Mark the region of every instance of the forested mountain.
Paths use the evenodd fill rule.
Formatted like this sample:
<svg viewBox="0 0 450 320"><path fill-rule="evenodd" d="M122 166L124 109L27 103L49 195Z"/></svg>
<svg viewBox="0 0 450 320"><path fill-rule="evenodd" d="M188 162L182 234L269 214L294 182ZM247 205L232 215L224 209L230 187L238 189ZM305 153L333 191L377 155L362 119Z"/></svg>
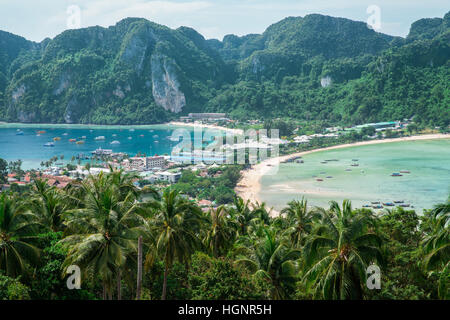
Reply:
<svg viewBox="0 0 450 320"><path fill-rule="evenodd" d="M54 38L34 43L8 33L0 32L0 121L128 124L163 122L188 112L209 111L224 111L237 118L289 117L301 120L326 122L334 124L355 124L369 121L390 120L413 117L427 125L449 125L450 87L450 11L444 18L424 19L414 22L407 38L392 37L370 30L365 23L315 14L302 17L289 17L269 27L263 34L240 37L229 35L222 40L206 40L193 29L184 27L174 30L142 19L128 18L109 28L95 27L66 31Z"/></svg>

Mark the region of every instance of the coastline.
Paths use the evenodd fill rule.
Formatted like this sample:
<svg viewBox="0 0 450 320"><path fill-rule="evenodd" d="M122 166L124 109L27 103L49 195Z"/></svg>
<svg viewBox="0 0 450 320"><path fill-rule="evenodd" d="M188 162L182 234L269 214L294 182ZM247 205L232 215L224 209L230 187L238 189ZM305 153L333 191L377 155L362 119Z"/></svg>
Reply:
<svg viewBox="0 0 450 320"><path fill-rule="evenodd" d="M378 140L364 141L322 148L300 152L268 159L253 166L249 169L241 172L241 178L235 188L235 193L246 201L250 199L250 203L262 202L258 195L261 189L261 178L272 170L280 163L293 158L298 157L317 152L324 151L347 148L351 147L369 145L386 143L423 140L446 139L450 139L450 135L446 134L428 134L424 135ZM272 209L273 214L277 215L279 213Z"/></svg>
<svg viewBox="0 0 450 320"><path fill-rule="evenodd" d="M221 130L232 133L236 135L241 135L244 133L243 129L236 129L228 128L220 126L208 124L191 123L187 123L175 121L170 122L166 124L170 126L187 127L194 128L196 127Z"/></svg>

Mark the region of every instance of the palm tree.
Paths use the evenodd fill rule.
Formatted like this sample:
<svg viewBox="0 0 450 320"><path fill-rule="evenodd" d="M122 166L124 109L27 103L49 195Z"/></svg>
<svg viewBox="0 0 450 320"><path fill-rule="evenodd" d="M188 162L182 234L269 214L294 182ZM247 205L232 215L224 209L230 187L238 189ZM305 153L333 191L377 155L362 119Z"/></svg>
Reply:
<svg viewBox="0 0 450 320"><path fill-rule="evenodd" d="M207 218L209 222L205 237L205 245L212 254L217 257L226 253L230 248L233 244L236 236L236 227L234 222L224 206L221 206L216 209L212 209L206 214L208 214Z"/></svg>
<svg viewBox="0 0 450 320"><path fill-rule="evenodd" d="M234 202L234 208L230 208L230 214L236 222L238 226L239 235L247 235L248 228L251 224L251 222L255 220L258 216L260 212L256 212L250 209L249 205L251 200L244 201L241 197L235 197Z"/></svg>
<svg viewBox="0 0 450 320"><path fill-rule="evenodd" d="M150 230L154 233L155 237L154 251L150 252L147 257L147 265L153 261L155 257L150 255L155 255L161 258L164 263L164 274L162 295L161 299L165 301L167 293L167 281L169 270L175 261L184 262L188 261L191 255L199 244L198 240L200 231L200 226L204 221L201 214L201 210L193 203L179 196L178 191L166 189L164 192L161 200L151 202L152 209L150 221Z"/></svg>
<svg viewBox="0 0 450 320"><path fill-rule="evenodd" d="M284 216L285 214L289 224L289 228L285 231L290 235L294 247L299 247L304 244L305 236L311 233L313 221L319 217L319 214L314 210L308 210L307 202L303 197L301 201L294 200L288 203L288 207L284 208L280 213Z"/></svg>
<svg viewBox="0 0 450 320"><path fill-rule="evenodd" d="M2 270L9 276L14 277L25 274L27 263L33 264L36 263L39 256L39 249L32 245L33 235L37 228L41 227L38 222L38 218L32 212L22 210L13 196L12 197L3 192L0 196L0 270Z"/></svg>
<svg viewBox="0 0 450 320"><path fill-rule="evenodd" d="M34 182L34 191L31 196L26 202L27 206L29 206L33 212L39 216L43 224L47 226L54 231L62 231L62 213L69 208L69 203L65 199L64 195L55 188L47 185L47 180L36 179Z"/></svg>
<svg viewBox="0 0 450 320"><path fill-rule="evenodd" d="M141 209L141 205L137 202L133 193L129 192L125 199L117 184L112 184L110 178L101 173L97 176L89 176L81 185L83 198L79 200L82 207L64 212L64 222L67 228L65 233L70 234L60 242L69 247L68 255L64 263L64 269L73 264L77 265L84 270L84 276L91 274L99 277L102 281L104 291L103 296L104 300L107 294L112 299L112 291L113 279L117 278L117 292L120 299L121 270L124 266L129 255L136 250L137 237L143 232L146 222L138 213Z"/></svg>
<svg viewBox="0 0 450 320"><path fill-rule="evenodd" d="M331 201L329 212L322 210L322 220L316 229L314 234L305 246L306 265L307 271L304 276L305 281L310 285L315 295L327 299L362 299L363 285L366 281L366 271L370 262L383 262L380 249L382 239L372 231L376 221L372 215L352 210L350 201L344 200L342 209L336 201Z"/></svg>
<svg viewBox="0 0 450 320"><path fill-rule="evenodd" d="M450 196L446 203L437 205L431 213L431 232L426 236L422 242L423 249L426 255L423 263L425 271L431 271L436 270L439 274L439 279L438 296L442 299L450 299L449 292L450 262L450 229L449 225L450 219Z"/></svg>
<svg viewBox="0 0 450 320"><path fill-rule="evenodd" d="M235 263L245 265L253 273L254 277L267 281L271 284L270 299L285 299L289 297L289 292L293 290L297 279L297 265L296 260L300 258L301 254L299 250L291 248L287 240L278 236L275 229L264 227L264 237L256 241L248 250L244 250L245 254L237 259Z"/></svg>

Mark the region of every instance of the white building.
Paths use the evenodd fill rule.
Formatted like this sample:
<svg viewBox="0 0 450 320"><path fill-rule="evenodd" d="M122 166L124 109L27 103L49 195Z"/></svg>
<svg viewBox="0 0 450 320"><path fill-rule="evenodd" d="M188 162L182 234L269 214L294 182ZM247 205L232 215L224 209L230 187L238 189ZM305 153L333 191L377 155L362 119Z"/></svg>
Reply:
<svg viewBox="0 0 450 320"><path fill-rule="evenodd" d="M154 168L164 168L165 164L165 158L162 156L156 156L152 157L132 157L123 161L123 165L126 169L131 170L135 170L139 171L148 170Z"/></svg>
<svg viewBox="0 0 450 320"><path fill-rule="evenodd" d="M181 173L179 172L173 173L168 171L165 171L161 172L157 172L155 175L157 176L158 180L162 180L167 181L171 183L176 183L181 177Z"/></svg>

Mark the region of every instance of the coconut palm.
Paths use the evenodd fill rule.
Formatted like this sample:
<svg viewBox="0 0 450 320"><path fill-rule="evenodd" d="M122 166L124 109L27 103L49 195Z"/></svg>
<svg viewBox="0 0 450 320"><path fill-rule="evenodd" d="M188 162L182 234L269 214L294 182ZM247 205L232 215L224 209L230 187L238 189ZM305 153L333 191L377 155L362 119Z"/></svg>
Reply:
<svg viewBox="0 0 450 320"><path fill-rule="evenodd" d="M69 203L64 198L64 194L58 191L55 187L51 187L47 185L47 180L36 179L34 182L34 191L26 202L26 204L40 219L42 223L47 226L53 231L62 231L62 213L69 209Z"/></svg>
<svg viewBox="0 0 450 320"><path fill-rule="evenodd" d="M210 252L216 257L225 254L230 248L233 244L236 237L236 229L235 223L224 206L221 206L216 209L212 209L207 213L208 227L205 237L205 245Z"/></svg>
<svg viewBox="0 0 450 320"><path fill-rule="evenodd" d="M251 209L249 205L250 201L249 200L245 201L240 197L235 197L234 202L234 207L230 209L230 214L237 224L238 228L238 232L240 236L247 235L248 229L252 222L260 216L260 211L256 211Z"/></svg>
<svg viewBox="0 0 450 320"><path fill-rule="evenodd" d="M13 277L25 274L27 264L35 264L39 256L39 249L31 244L37 229L41 227L38 217L32 212L22 210L14 197L3 193L0 196L0 270L4 271L6 275Z"/></svg>
<svg viewBox="0 0 450 320"><path fill-rule="evenodd" d="M291 248L288 240L279 236L274 228L264 227L264 237L255 241L251 247L246 250L241 250L246 255L241 255L235 263L244 265L252 272L254 277L269 282L271 286L270 295L270 299L285 299L289 297L289 292L293 290L297 279L297 265L296 260L300 259L301 253L299 250Z"/></svg>
<svg viewBox="0 0 450 320"><path fill-rule="evenodd" d="M344 199L342 209L336 201L330 202L330 209L322 212L322 220L316 229L314 234L307 242L305 246L305 252L307 272L303 275L308 286L311 286L314 295L326 299L363 299L363 286L366 282L366 271L370 262L383 263L380 249L381 239L374 231L376 219L371 215L352 210L350 201Z"/></svg>
<svg viewBox="0 0 450 320"><path fill-rule="evenodd" d="M120 298L120 285L121 269L125 265L127 257L136 250L137 236L143 232L146 222L138 213L142 205L136 201L135 195L131 191L124 198L118 185L111 183L111 178L101 173L97 176L89 176L81 185L84 197L80 200L81 208L66 211L63 216L68 236L60 242L69 247L68 255L64 263L64 269L73 264L83 269L83 276L94 275L102 281L104 292L102 297L106 299L106 293L111 300L113 288L113 279L117 279L117 291Z"/></svg>
<svg viewBox="0 0 450 320"><path fill-rule="evenodd" d="M152 209L150 222L150 229L154 234L155 238L154 249L146 256L147 266L157 257L163 261L164 265L164 272L163 287L161 299L165 301L167 293L167 280L169 271L175 260L181 263L188 261L191 255L199 245L200 226L205 222L202 217L201 210L194 203L182 198L176 190L165 189L161 200L151 202Z"/></svg>
<svg viewBox="0 0 450 320"><path fill-rule="evenodd" d="M450 197L446 203L437 205L431 213L431 232L426 236L422 242L423 249L426 255L423 263L425 270L433 272L435 270L439 273L439 278L438 296L442 299L449 299L450 297L449 291L450 275L450 229L449 225L450 219Z"/></svg>
<svg viewBox="0 0 450 320"><path fill-rule="evenodd" d="M285 216L288 221L289 225L288 230L287 228L286 233L290 235L291 240L294 247L299 247L304 244L305 236L311 233L313 221L319 217L319 215L316 210L308 210L307 202L303 197L301 201L294 200L288 203L288 207L284 208L280 213Z"/></svg>

